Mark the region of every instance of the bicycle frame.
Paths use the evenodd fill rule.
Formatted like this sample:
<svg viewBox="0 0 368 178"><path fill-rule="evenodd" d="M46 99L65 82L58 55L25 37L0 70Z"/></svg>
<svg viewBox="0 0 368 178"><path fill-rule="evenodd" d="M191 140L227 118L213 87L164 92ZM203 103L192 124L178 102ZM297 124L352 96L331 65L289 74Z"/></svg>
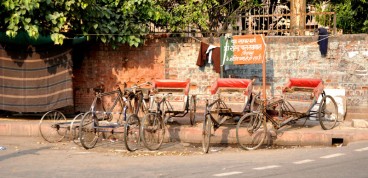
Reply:
<svg viewBox="0 0 368 178"><path fill-rule="evenodd" d="M110 117L110 115L114 114L118 114L119 116L116 122L119 123L121 120L122 119L126 120L128 107L130 104L131 103L127 101L129 100L123 96L122 92L119 87L118 89L113 91L102 93L98 93L95 98L91 106L91 107L90 111L94 114L92 115L100 114L104 114L105 116L106 117ZM113 101L113 102L112 106L104 111L96 111L95 107L96 105L97 100L99 99L102 101L103 101L103 97L111 95L114 95L117 94L117 96ZM107 119L108 118L97 118L97 116L93 118L95 118L94 125L96 128L99 127L105 127L106 129L106 126L96 126L98 125L97 122L103 120ZM119 102L122 107L122 109L117 112L113 112L114 109L118 103ZM122 116L122 117L120 116L121 114Z"/></svg>
<svg viewBox="0 0 368 178"><path fill-rule="evenodd" d="M219 98L220 99L217 99L211 103L209 104L208 100L206 100L205 115L206 118L206 115L210 115L211 120L214 124L214 130L218 129L220 126L227 118L223 116L228 116L233 117L233 114L230 112L220 112L224 110L230 111L229 110L229 109L225 103ZM212 107L216 105L217 105L219 109L220 107L219 115L221 119L219 121L214 118L211 113Z"/></svg>
<svg viewBox="0 0 368 178"><path fill-rule="evenodd" d="M316 101L312 102L307 112L305 113L297 112L293 106L286 100L282 98L279 99L275 101L268 103L265 106L266 100L262 99L260 99L260 94L255 94L254 100L258 100L258 104L260 104L260 107L255 111L251 111L266 117L267 121L270 121L274 127L274 128L279 129L292 122L299 119L310 117L317 117L317 111L312 111L312 107L318 102ZM278 116L276 117L282 117L282 115L285 115L289 118L284 120L281 123L277 121L276 120L276 119L269 114L269 112L276 111L275 108L278 107L280 108L277 111ZM321 93L322 97L326 96L324 91ZM267 99L268 102L271 99Z"/></svg>
<svg viewBox="0 0 368 178"><path fill-rule="evenodd" d="M139 132L140 125L140 121L137 115L133 113L128 117L128 111L131 107L131 102L130 97L123 94L119 87L118 89L110 92L101 93L97 93L92 103L90 111L85 114L82 119L80 126L81 130L80 133L81 143L84 148L89 149L94 147L99 137L98 133L111 132L110 139L117 139L116 135L113 133L124 133L124 143L128 151L135 151L138 147L140 140ZM110 95L115 95L111 106L107 110L101 111L96 110L96 104L98 100L102 100L103 97L109 96ZM118 118L111 123L113 113L114 114L118 114ZM115 108L118 103L122 104L121 105L121 109L119 108L116 112ZM117 129L123 127L124 131ZM103 117L101 117L97 114L102 114ZM94 137L88 137L92 135Z"/></svg>
<svg viewBox="0 0 368 178"><path fill-rule="evenodd" d="M162 100L158 102L155 103L157 107L156 108L154 112L159 112L166 123L169 118L174 117L185 117L188 112L189 114L189 103L190 97L187 97L186 99L186 103L184 111L175 111L172 105L167 99L168 96L172 95L172 93L166 93L168 94L164 94ZM156 101L154 101L152 99L151 104L152 104ZM168 114L168 117L165 117L166 114ZM163 106L162 108L160 107Z"/></svg>

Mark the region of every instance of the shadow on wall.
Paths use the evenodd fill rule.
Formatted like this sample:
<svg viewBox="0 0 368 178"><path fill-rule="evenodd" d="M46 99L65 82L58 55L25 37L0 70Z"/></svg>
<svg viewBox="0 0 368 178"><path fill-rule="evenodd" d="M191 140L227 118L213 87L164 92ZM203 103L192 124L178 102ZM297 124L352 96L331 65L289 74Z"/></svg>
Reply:
<svg viewBox="0 0 368 178"><path fill-rule="evenodd" d="M114 90L117 83L122 89L125 82L129 88L132 84L139 84L159 78L164 78L165 43L160 43L152 40L137 48L124 45L114 49L107 45L92 43L88 43L82 46L75 47L76 52L73 55L73 60L76 65L73 67L74 81L75 104L78 111L83 111L88 110L93 99L94 95L93 88L103 85L106 92Z"/></svg>
<svg viewBox="0 0 368 178"><path fill-rule="evenodd" d="M1 55L13 60L11 61L19 67L25 67L25 60L30 59L41 59L47 67L47 71L51 74L55 74L58 68L66 68L72 65L68 59L68 55L71 55L71 46L66 45L62 46L54 45L51 44L34 46L26 45L5 44L1 44L0 49L1 47ZM34 69L37 66L33 66ZM29 68L31 67L26 67Z"/></svg>
<svg viewBox="0 0 368 178"><path fill-rule="evenodd" d="M253 79L255 76L256 80L253 86L261 86L263 85L262 80L263 76L262 69L262 64L250 64L248 65L232 65L224 66L224 70L223 74L224 78L240 78ZM273 61L272 59L268 59L266 63L266 85L271 86L271 90L273 96L274 92L274 68Z"/></svg>

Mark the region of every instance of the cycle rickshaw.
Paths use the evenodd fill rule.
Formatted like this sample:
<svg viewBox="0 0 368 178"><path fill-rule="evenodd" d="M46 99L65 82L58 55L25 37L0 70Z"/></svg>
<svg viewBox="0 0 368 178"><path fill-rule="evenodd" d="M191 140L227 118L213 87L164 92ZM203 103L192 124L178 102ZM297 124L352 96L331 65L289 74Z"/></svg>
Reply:
<svg viewBox="0 0 368 178"><path fill-rule="evenodd" d="M269 121L276 130L277 130L287 125L296 124L299 119L304 126L307 120L318 121L322 128L325 130L333 129L335 127L338 120L338 110L337 105L333 97L325 93L323 81L320 79L306 78L291 78L284 86L282 90L282 98L273 98L263 99L260 93L254 95L251 106L252 112L245 115L238 122L236 131L237 141L241 147L247 150L251 150L256 149L264 143L267 131L267 126L266 122Z"/></svg>
<svg viewBox="0 0 368 178"><path fill-rule="evenodd" d="M253 81L248 79L224 78L218 78L211 87L211 97L210 101L206 100L205 114L205 118L203 123L202 142L203 152L207 153L209 149L212 134L228 119L233 119L236 117L242 117L246 113L250 111L250 103L252 97Z"/></svg>
<svg viewBox="0 0 368 178"><path fill-rule="evenodd" d="M68 138L74 141L78 136L77 135L78 131L78 126L83 116L83 112L76 115L71 119L69 119L60 111L56 110L52 110L47 112L41 117L41 119L39 123L39 128L40 134L44 139L45 140L51 143L59 142L66 138Z"/></svg>
<svg viewBox="0 0 368 178"><path fill-rule="evenodd" d="M140 144L140 119L138 115L140 111L145 112L144 107L142 106L144 98L140 86L143 85L150 84L149 82L139 85L135 85L128 89L122 91L117 84L117 89L109 92L101 92L97 93L89 111L85 113L80 123L79 130L79 136L82 146L87 149L93 148L102 134L106 134L105 137L112 139L122 139L128 151L133 151L137 150ZM103 101L110 100L112 102L105 106Z"/></svg>
<svg viewBox="0 0 368 178"><path fill-rule="evenodd" d="M150 98L149 110L142 120L141 132L142 140L145 146L150 150L154 150L158 149L161 145L163 141L165 133L165 124L169 121L175 117L183 117L189 113L190 124L195 125L196 102L196 95L189 95L190 85L190 80L188 79L184 81L167 79L163 79L161 80L154 80L153 85L154 94L151 95Z"/></svg>

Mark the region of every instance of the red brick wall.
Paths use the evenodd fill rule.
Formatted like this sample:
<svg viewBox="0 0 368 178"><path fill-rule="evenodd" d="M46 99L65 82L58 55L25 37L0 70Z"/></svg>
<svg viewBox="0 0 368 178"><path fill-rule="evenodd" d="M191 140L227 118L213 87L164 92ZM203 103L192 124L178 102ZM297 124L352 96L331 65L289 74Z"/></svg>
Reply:
<svg viewBox="0 0 368 178"><path fill-rule="evenodd" d="M100 85L105 85L105 91L109 91L113 90L114 86L119 83L127 83L128 87L134 83L143 83L146 81L150 81L154 79L160 79L164 78L164 72L165 50L166 47L162 41L156 40L151 40L143 46L138 48L123 46L113 50L111 47L104 45L91 45L83 48L84 52L83 59L74 59L83 61L76 61L80 64L74 68L74 83L75 105L75 111L83 112L88 111L94 96L93 88Z"/></svg>

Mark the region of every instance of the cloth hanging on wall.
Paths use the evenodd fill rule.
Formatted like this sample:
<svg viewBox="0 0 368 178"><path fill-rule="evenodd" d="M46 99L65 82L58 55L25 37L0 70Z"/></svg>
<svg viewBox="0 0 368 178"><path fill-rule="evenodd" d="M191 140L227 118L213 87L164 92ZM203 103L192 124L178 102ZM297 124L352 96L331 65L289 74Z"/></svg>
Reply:
<svg viewBox="0 0 368 178"><path fill-rule="evenodd" d="M3 110L19 112L45 112L51 110L73 105L72 69L71 48L52 47L41 51L25 50L17 48L10 49L6 48L6 50L0 46L0 110Z"/></svg>
<svg viewBox="0 0 368 178"><path fill-rule="evenodd" d="M216 46L212 45L209 45L208 50L207 48L206 53L208 57L208 63L211 64L212 62L212 52L214 48L215 50Z"/></svg>
<svg viewBox="0 0 368 178"><path fill-rule="evenodd" d="M328 33L327 29L321 27L319 28L318 29L318 36L319 34L318 41L319 49L322 57L326 57L327 56L328 42Z"/></svg>
<svg viewBox="0 0 368 178"><path fill-rule="evenodd" d="M210 45L206 43L202 42L201 42L198 56L197 60L196 65L200 67L203 67L209 59L209 53L207 53L207 52L210 47ZM218 47L214 47L216 48L211 47L212 54L211 57L211 64L213 61L213 69L215 72L219 73L221 72L220 65L220 48Z"/></svg>

